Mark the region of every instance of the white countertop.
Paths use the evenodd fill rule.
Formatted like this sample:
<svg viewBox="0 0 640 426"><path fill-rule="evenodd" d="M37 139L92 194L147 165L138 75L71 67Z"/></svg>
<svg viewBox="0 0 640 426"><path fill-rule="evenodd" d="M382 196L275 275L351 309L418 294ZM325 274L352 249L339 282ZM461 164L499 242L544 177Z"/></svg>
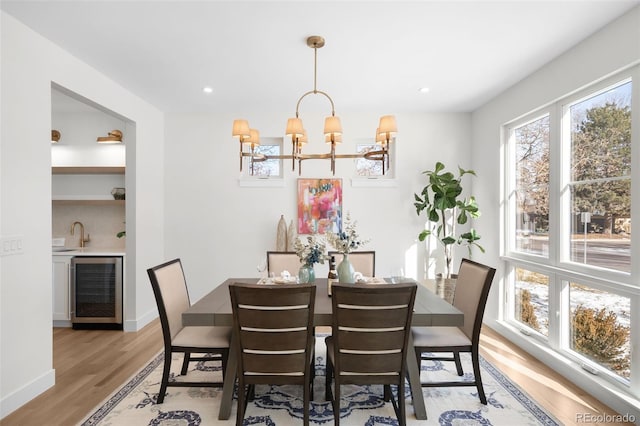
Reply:
<svg viewBox="0 0 640 426"><path fill-rule="evenodd" d="M79 248L75 248L54 247L52 250L52 255L55 256L125 256L125 248L99 248L89 247Z"/></svg>

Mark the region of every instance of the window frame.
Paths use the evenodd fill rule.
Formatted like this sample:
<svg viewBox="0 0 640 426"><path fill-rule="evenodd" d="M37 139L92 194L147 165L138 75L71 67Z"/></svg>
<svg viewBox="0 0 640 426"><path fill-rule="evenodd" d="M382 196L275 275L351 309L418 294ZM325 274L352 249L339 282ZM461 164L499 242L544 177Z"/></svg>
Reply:
<svg viewBox="0 0 640 426"><path fill-rule="evenodd" d="M570 195L567 190L571 175L571 140L561 139L567 132L571 122L563 119L569 112L570 106L582 100L603 93L609 88L632 81L631 100L631 223L640 226L640 194L637 189L640 185L640 65L634 64L626 69L586 85L571 93L503 124L501 131L502 144L501 149L502 164L501 183L502 198L500 236L501 259L505 268L504 280L501 289L501 307L499 321L521 332L528 338L550 349L566 359L574 362L576 367L586 364L585 357L571 349L570 334L570 305L569 282L579 283L595 289L630 298L631 322L630 344L633 349L640 344L640 319L640 262L632 262L640 251L640 238L631 239L630 251L631 269L629 273L570 261L570 246L571 216ZM549 185L549 249L548 258L516 250L514 237L517 226L515 222L515 198L511 195L516 188L515 151L513 135L516 128L540 118L546 114L550 114L549 145L550 168ZM515 273L517 267L545 274L549 277L549 326L547 339L540 333L531 332L531 328L515 319ZM598 377L640 398L640 352L631 350L631 371L629 382L595 362L592 366L596 366Z"/></svg>

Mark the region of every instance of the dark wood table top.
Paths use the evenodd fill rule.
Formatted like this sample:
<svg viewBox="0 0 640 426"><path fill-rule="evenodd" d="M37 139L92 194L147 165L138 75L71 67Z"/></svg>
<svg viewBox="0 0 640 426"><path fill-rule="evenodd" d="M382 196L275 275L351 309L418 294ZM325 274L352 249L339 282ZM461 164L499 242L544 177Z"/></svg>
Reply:
<svg viewBox="0 0 640 426"><path fill-rule="evenodd" d="M188 326L206 326L210 325L225 326L232 326L232 311L228 288L229 284L236 282L253 284L257 283L258 278L229 278L195 303L183 314L183 325ZM412 325L417 326L463 326L464 318L462 312L422 285L418 285L415 304ZM332 322L332 314L331 299L327 293L327 278L315 279L316 288L316 297L314 321L315 326L330 326Z"/></svg>

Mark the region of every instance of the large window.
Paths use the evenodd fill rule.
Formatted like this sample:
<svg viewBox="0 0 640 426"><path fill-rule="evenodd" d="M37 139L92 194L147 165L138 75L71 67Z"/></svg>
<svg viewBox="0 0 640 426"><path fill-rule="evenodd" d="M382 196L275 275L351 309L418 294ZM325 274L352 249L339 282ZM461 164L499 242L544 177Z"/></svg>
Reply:
<svg viewBox="0 0 640 426"><path fill-rule="evenodd" d="M632 368L632 348L638 335L631 324L632 308L640 305L639 268L632 266L632 206L633 202L632 180L640 175L633 165L632 138L634 127L633 105L639 101L632 98L633 85L632 78L640 72L637 66L625 73L589 87L509 123L504 129L505 151L504 256L506 267L505 319L525 334L562 354L587 370L620 385L629 387L636 395L640 395L638 371Z"/></svg>

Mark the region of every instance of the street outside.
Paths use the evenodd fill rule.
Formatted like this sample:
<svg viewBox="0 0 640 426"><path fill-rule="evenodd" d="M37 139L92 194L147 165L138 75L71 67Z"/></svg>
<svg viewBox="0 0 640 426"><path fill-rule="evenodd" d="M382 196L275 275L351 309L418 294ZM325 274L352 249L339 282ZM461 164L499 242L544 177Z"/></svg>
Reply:
<svg viewBox="0 0 640 426"><path fill-rule="evenodd" d="M586 238L587 255L586 262L588 265L626 272L630 272L631 265L630 258L630 239L617 237L607 238L590 234ZM523 251L533 254L546 256L548 252L548 238L545 236L537 236L518 237L517 245ZM578 235L573 235L571 242L571 255L570 259L575 262L584 263L585 243L584 236Z"/></svg>

